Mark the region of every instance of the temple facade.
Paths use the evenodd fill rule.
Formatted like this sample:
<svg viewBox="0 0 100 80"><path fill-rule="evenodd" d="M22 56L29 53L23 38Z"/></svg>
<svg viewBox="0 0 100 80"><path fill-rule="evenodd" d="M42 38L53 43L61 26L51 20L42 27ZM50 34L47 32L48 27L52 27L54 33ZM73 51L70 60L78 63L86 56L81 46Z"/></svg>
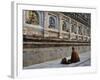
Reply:
<svg viewBox="0 0 100 80"><path fill-rule="evenodd" d="M71 52L71 47L73 46L77 47L75 48L81 53L90 50L91 35L91 24L90 26L91 20L91 14L87 13L75 13L61 12L43 11L25 10L23 12L23 60L24 66L29 66L27 65L35 64L43 62L50 60L52 60L64 57L65 56L70 56Z"/></svg>
<svg viewBox="0 0 100 80"><path fill-rule="evenodd" d="M81 19L80 17L80 21L69 16L70 12L69 15L67 12L67 14L59 12L55 12L39 11L30 11L32 10L28 11L26 11L28 10L24 11L24 22L23 31L23 35L33 35L39 37L37 36L43 37L56 38L61 39L65 39L69 41L89 41L90 39L90 25L85 24L81 23ZM88 18L86 16L84 17ZM80 13L75 13L78 14ZM90 14L87 14L87 16L88 15ZM82 14L85 14L86 15L85 13Z"/></svg>

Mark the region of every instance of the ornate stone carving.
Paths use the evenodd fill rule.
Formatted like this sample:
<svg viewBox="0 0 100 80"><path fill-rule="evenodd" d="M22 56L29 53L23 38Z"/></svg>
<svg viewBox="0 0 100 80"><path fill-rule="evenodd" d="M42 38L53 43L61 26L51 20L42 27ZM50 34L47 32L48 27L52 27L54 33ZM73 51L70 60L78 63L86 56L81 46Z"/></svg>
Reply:
<svg viewBox="0 0 100 80"><path fill-rule="evenodd" d="M78 34L82 35L82 26L83 25L79 24L78 29Z"/></svg>
<svg viewBox="0 0 100 80"><path fill-rule="evenodd" d="M65 19L62 23L62 30L68 32L69 32L69 28L68 24L69 24Z"/></svg>
<svg viewBox="0 0 100 80"><path fill-rule="evenodd" d="M71 32L75 33L76 35L77 29L77 23L73 20L71 20L72 27L71 28Z"/></svg>
<svg viewBox="0 0 100 80"><path fill-rule="evenodd" d="M66 27L67 25L65 21L63 21L62 24L62 30L65 31L66 31Z"/></svg>
<svg viewBox="0 0 100 80"><path fill-rule="evenodd" d="M56 21L54 16L50 16L49 19L49 28L55 28L56 26Z"/></svg>
<svg viewBox="0 0 100 80"><path fill-rule="evenodd" d="M31 24L38 25L39 23L39 16L37 12L35 11L29 11L28 18L26 21L26 23Z"/></svg>

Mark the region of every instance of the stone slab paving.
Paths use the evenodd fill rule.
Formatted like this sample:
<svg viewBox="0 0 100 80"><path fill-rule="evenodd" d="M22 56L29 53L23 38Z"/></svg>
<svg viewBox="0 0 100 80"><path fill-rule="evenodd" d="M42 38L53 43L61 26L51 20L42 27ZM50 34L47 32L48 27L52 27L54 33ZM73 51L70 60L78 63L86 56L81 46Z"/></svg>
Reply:
<svg viewBox="0 0 100 80"><path fill-rule="evenodd" d="M67 64L60 64L61 60L61 59L54 60L52 61L48 61L43 63L31 65L27 67L24 67L24 69L33 69L46 68L55 68L66 67L70 67L83 66L90 66L91 64L91 58L89 57L91 57L90 53L91 55L90 51L82 53L80 55L80 61L75 63ZM67 57L67 59L70 59L70 57Z"/></svg>

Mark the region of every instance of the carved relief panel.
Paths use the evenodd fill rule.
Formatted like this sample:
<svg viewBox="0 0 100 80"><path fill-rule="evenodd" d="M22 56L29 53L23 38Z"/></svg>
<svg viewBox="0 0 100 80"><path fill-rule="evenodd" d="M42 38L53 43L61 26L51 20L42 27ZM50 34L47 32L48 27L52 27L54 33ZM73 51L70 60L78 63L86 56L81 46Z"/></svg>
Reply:
<svg viewBox="0 0 100 80"><path fill-rule="evenodd" d="M35 11L29 10L27 15L28 17L26 20L27 25L28 24L32 24L37 25L39 24L39 16L37 12L38 11Z"/></svg>
<svg viewBox="0 0 100 80"><path fill-rule="evenodd" d="M49 28L55 28L56 26L55 22L56 23L54 16L53 18L53 16L50 16L49 19Z"/></svg>
<svg viewBox="0 0 100 80"><path fill-rule="evenodd" d="M65 31L66 31L67 24L66 21L62 21L62 30Z"/></svg>
<svg viewBox="0 0 100 80"><path fill-rule="evenodd" d="M76 21L72 19L71 22L71 26L72 24L71 28L71 32L75 33L76 35L77 31L77 22Z"/></svg>
<svg viewBox="0 0 100 80"><path fill-rule="evenodd" d="M56 29L57 27L57 16L53 14L49 14L48 17L49 15L48 26L50 28Z"/></svg>
<svg viewBox="0 0 100 80"><path fill-rule="evenodd" d="M68 32L69 32L70 27L69 24L69 18L65 17L66 18L62 19L62 30Z"/></svg>
<svg viewBox="0 0 100 80"><path fill-rule="evenodd" d="M78 34L82 35L82 24L79 24L78 27Z"/></svg>

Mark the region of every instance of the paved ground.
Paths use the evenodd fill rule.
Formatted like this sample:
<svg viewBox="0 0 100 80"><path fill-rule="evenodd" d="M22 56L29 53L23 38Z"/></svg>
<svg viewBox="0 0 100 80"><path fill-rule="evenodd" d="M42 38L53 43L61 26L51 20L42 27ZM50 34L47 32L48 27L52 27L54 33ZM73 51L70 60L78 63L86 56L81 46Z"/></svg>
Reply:
<svg viewBox="0 0 100 80"><path fill-rule="evenodd" d="M50 61L38 64L33 65L26 67L23 68L26 69L32 69L45 68L53 68L66 67L70 67L83 66L90 66L91 65L90 52L89 50L88 52L82 53L80 55L80 62L69 64L60 64L61 60L61 59ZM67 59L70 59L70 57L67 57Z"/></svg>

